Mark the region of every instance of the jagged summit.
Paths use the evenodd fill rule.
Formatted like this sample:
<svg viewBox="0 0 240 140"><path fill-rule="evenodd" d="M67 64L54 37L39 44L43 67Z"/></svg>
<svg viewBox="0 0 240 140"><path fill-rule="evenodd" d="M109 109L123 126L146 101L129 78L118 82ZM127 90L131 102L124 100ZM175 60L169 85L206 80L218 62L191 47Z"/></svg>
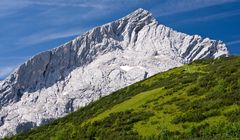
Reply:
<svg viewBox="0 0 240 140"><path fill-rule="evenodd" d="M191 36L183 33L177 32L170 28L157 23L150 12L142 9L138 9L132 13L118 20L94 28L73 40L57 48L43 52L35 56L20 66L2 82L0 82L0 136L4 136L13 133L24 131L29 129L49 122L56 118L60 117L103 96L107 95L116 90L168 69L179 66L197 59L223 57L228 55L227 49L222 41L211 40L208 38L203 38L197 35Z"/></svg>
<svg viewBox="0 0 240 140"><path fill-rule="evenodd" d="M128 15L131 15L136 14L136 15L140 14L144 14L145 16L145 14L152 15L149 11L142 8L139 8L137 9Z"/></svg>
<svg viewBox="0 0 240 140"><path fill-rule="evenodd" d="M135 19L139 20L145 17L150 17L155 20L153 16L151 15L153 14L148 11L141 8L138 8L138 9L128 15L122 18L125 19L123 18L130 19Z"/></svg>

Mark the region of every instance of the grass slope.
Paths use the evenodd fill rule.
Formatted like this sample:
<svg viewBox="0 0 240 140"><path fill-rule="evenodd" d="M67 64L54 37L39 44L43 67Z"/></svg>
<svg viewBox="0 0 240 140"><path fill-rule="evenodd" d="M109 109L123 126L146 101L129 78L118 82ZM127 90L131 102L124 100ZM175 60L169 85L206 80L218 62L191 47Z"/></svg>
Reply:
<svg viewBox="0 0 240 140"><path fill-rule="evenodd" d="M240 57L231 57L217 60L200 60L179 68L175 68L163 73L155 75L147 79L117 91L112 94L92 103L85 107L62 118L56 120L50 124L33 129L29 132L21 133L7 139L49 139L53 140L58 139L113 139L179 139L240 139Z"/></svg>

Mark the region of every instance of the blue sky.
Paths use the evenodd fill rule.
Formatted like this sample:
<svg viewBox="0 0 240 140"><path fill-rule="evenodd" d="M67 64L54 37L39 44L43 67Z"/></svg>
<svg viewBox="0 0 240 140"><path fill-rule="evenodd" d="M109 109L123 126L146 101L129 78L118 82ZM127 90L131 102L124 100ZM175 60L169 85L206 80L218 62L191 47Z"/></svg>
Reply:
<svg viewBox="0 0 240 140"><path fill-rule="evenodd" d="M237 55L240 54L240 0L157 0L0 0L0 79L2 79L18 66L23 63L28 59L38 53L58 46L74 38L95 26L101 25L108 22L115 20L124 16L140 7L150 11L160 23L182 32L193 35L194 34L198 34L204 37L209 37L212 39L222 40L226 43L231 54Z"/></svg>

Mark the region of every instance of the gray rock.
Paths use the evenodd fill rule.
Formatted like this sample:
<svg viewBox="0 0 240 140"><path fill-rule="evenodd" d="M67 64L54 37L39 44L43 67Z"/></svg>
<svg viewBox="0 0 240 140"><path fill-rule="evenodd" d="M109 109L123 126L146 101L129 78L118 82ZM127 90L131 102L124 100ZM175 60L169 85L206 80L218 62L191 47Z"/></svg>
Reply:
<svg viewBox="0 0 240 140"><path fill-rule="evenodd" d="M114 91L127 86L157 73L162 72L174 67L177 67L197 59L210 58L216 58L228 56L228 51L223 42L212 40L195 35L191 36L183 33L177 32L170 28L158 23L151 13L143 9L139 9L120 19L110 23L94 28L73 40L57 48L38 54L23 64L7 77L4 81L0 82L0 137L28 130L32 128L46 123L63 116L101 97L109 94Z"/></svg>

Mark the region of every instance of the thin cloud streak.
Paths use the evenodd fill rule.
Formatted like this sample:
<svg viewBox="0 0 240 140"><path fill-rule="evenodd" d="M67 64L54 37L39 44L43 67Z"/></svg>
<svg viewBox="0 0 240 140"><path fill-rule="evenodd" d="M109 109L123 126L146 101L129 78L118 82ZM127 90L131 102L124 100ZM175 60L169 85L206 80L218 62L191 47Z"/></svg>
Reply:
<svg viewBox="0 0 240 140"><path fill-rule="evenodd" d="M175 23L178 24L183 24L195 22L207 22L212 20L216 20L220 19L227 18L234 16L240 15L240 10L233 10L235 11L231 11L219 13L211 15L210 15L199 17L188 19L177 22Z"/></svg>
<svg viewBox="0 0 240 140"><path fill-rule="evenodd" d="M2 79L7 76L14 70L16 66L7 66L5 67L0 67L0 79Z"/></svg>
<svg viewBox="0 0 240 140"><path fill-rule="evenodd" d="M67 7L77 7L81 8L98 9L104 9L109 8L111 4L106 4L111 0L107 0L100 2L96 2L96 0L89 1L85 1L69 0L67 2L60 0L44 0L40 1L30 0L23 0L19 1L13 0L1 0L0 3L0 18L13 14L17 14L18 12L24 8L31 6L37 5L39 6L43 6L60 7L60 8Z"/></svg>
<svg viewBox="0 0 240 140"><path fill-rule="evenodd" d="M0 18L2 18L10 15L15 14L20 10L28 6L28 4L24 1L26 0L22 0L20 3L20 1L10 0L1 0L0 3Z"/></svg>
<svg viewBox="0 0 240 140"><path fill-rule="evenodd" d="M240 40L235 40L233 41L228 42L225 44L230 45L235 45L240 44Z"/></svg>
<svg viewBox="0 0 240 140"><path fill-rule="evenodd" d="M17 43L18 44L23 47L20 48L24 48L29 46L38 44L46 42L53 40L65 38L79 35L85 31L87 29L74 29L70 31L60 32L54 32L44 31L40 33L36 33L28 36L26 36L20 39Z"/></svg>
<svg viewBox="0 0 240 140"><path fill-rule="evenodd" d="M30 57L32 56L11 56L9 57L0 57L1 62L2 61L6 61L17 60L25 60Z"/></svg>
<svg viewBox="0 0 240 140"><path fill-rule="evenodd" d="M101 9L106 7L107 5L102 4L102 2L96 3L96 1L83 1L69 0L66 2L67 1L57 0L44 0L40 1L30 0L23 0L19 1L11 0L1 0L0 5L1 5L0 10L16 9L20 9L29 6L34 5L51 6L57 7L55 6L64 7L74 7L91 8L97 8Z"/></svg>
<svg viewBox="0 0 240 140"><path fill-rule="evenodd" d="M104 5L100 3L96 3L92 4L94 3L85 2L75 1L71 1L71 0L67 2L61 1L59 1L61 2L52 0L50 1L33 1L29 2L29 4L34 5L50 6L52 6L57 7L55 6L62 7L73 7L88 8L93 8L102 9L106 7L108 5Z"/></svg>
<svg viewBox="0 0 240 140"><path fill-rule="evenodd" d="M182 1L176 0L168 0L167 2L163 3L151 10L157 17L164 16L172 15L184 12L192 11L195 10L212 6L214 6L222 4L235 2L238 0L210 0L212 1L206 0L180 0Z"/></svg>
<svg viewBox="0 0 240 140"><path fill-rule="evenodd" d="M76 0L68 0L67 2L64 0L43 0L39 1L33 0L23 0L19 1L13 0L1 0L0 3L0 11L8 11L17 10L33 5L49 6L58 7L76 7L85 8L104 9L114 9L118 8L119 5L121 7L126 6L136 5L139 1L140 0L128 0L130 1L121 0L117 1L113 0L80 0L82 1ZM126 5L127 4L129 5Z"/></svg>

